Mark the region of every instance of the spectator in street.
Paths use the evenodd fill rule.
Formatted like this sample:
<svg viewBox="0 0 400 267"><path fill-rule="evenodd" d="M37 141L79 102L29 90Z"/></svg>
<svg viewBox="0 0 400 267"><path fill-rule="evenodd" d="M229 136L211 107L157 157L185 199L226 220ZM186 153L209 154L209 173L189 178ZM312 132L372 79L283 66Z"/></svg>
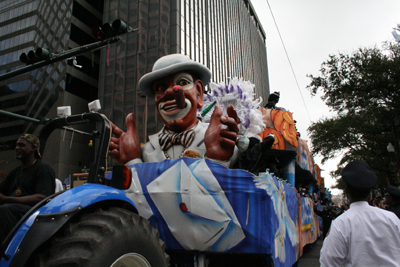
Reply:
<svg viewBox="0 0 400 267"><path fill-rule="evenodd" d="M21 161L22 165L12 170L0 185L0 245L12 229L23 216L27 212L36 204L55 192L55 173L52 167L47 163L41 160L41 156L39 151L40 145L38 138L30 134L26 134L18 138L16 145L16 158Z"/></svg>
<svg viewBox="0 0 400 267"><path fill-rule="evenodd" d="M345 205L341 205L340 208L340 210L336 213L336 217L337 217L344 213L348 208L347 209Z"/></svg>
<svg viewBox="0 0 400 267"><path fill-rule="evenodd" d="M373 206L378 207L380 207L381 199L381 195L380 197L379 195L375 197L373 201Z"/></svg>
<svg viewBox="0 0 400 267"><path fill-rule="evenodd" d="M390 185L387 186L387 191L389 195L388 198L388 203L390 207L390 210L394 212L400 220L400 189L394 186Z"/></svg>
<svg viewBox="0 0 400 267"><path fill-rule="evenodd" d="M328 204L327 209L320 211L316 209L316 206L314 206L314 212L319 216L322 218L323 226L323 239L325 239L328 232L330 228L333 219L334 220L336 218L336 214L334 210L333 211L333 206L330 204Z"/></svg>
<svg viewBox="0 0 400 267"><path fill-rule="evenodd" d="M343 169L342 178L346 185L345 192L350 203L350 209L333 221L331 227L330 231L324 241L320 254L320 262L322 267L347 266L399 266L400 262L400 221L394 213L375 207L369 205L367 201L371 191L377 184L378 179L371 167L364 163L359 161L352 161Z"/></svg>

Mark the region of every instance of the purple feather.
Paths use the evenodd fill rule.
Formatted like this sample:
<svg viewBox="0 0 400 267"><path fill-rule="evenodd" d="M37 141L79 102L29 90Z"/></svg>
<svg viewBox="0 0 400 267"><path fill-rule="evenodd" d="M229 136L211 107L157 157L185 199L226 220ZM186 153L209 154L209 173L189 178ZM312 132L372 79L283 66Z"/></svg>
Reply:
<svg viewBox="0 0 400 267"><path fill-rule="evenodd" d="M234 87L231 83L230 88L230 92L233 93L234 91Z"/></svg>
<svg viewBox="0 0 400 267"><path fill-rule="evenodd" d="M245 125L244 125L246 129L248 129L250 125L250 120L246 114L245 118L246 116L246 121Z"/></svg>
<svg viewBox="0 0 400 267"><path fill-rule="evenodd" d="M221 86L217 88L220 90L222 96L223 94L224 96L224 87Z"/></svg>
<svg viewBox="0 0 400 267"><path fill-rule="evenodd" d="M226 93L229 93L229 88L228 84L225 84L225 89Z"/></svg>
<svg viewBox="0 0 400 267"><path fill-rule="evenodd" d="M238 88L238 90L240 98L244 97L243 96L243 92L239 85L237 86Z"/></svg>
<svg viewBox="0 0 400 267"><path fill-rule="evenodd" d="M216 97L220 96L219 95L217 91L218 90L213 90L213 95Z"/></svg>

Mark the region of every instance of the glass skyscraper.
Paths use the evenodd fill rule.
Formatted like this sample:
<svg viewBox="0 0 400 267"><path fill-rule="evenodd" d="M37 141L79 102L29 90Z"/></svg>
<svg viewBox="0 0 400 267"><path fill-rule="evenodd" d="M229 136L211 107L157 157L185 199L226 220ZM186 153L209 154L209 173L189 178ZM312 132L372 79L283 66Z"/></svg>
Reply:
<svg viewBox="0 0 400 267"><path fill-rule="evenodd" d="M102 23L104 1L94 0L0 0L0 75L26 66L19 59L21 54L40 47L48 49L54 54L58 54L75 47L95 42L91 34L92 27ZM83 67L78 68L64 60L0 82L0 109L40 120L46 117L56 116L56 106L70 105L75 107L75 112L84 105L79 101L86 103L97 98L98 88L99 64L100 50L93 53L77 56L77 63ZM40 125L13 117L0 114L0 143L2 151L0 157L14 163L14 148L17 138L24 133L37 133L40 128ZM70 152L62 148L61 142L51 145L54 149L51 160L59 175L66 177L59 169L69 169L69 166L75 165L76 169L84 167L84 161L75 155L75 161L65 158Z"/></svg>
<svg viewBox="0 0 400 267"><path fill-rule="evenodd" d="M262 96L265 101L269 93L269 89L265 34L249 0L0 0L0 74L24 67L19 60L21 53L40 47L47 48L53 53L57 54L72 48L95 42L91 34L92 28L119 19L126 21L133 28L138 30L121 37L121 41L95 52L77 56L77 62L82 68L75 67L64 60L0 82L0 109L38 119L55 116L57 106L72 106L72 114L87 112L87 103L97 98L101 100L102 110L116 125L124 129L126 114L134 112L141 142L146 142L148 135L156 132L163 126L156 113L153 99L146 99L138 88L138 82L141 77L152 69L154 62L162 56L173 53L181 53L207 66L212 72L212 82L228 82L230 77L241 77L255 84L255 97ZM53 166L57 165L58 176L63 178L74 172L78 172L87 164L84 156L89 154L86 141L81 141L80 150L66 142L54 143L51 159ZM0 157L13 159L13 148L18 137L24 133L37 133L40 128L38 124L0 114L0 145L8 145L8 154L0 153Z"/></svg>
<svg viewBox="0 0 400 267"><path fill-rule="evenodd" d="M255 96L262 96L265 101L269 93L269 88L266 49L265 41L266 37L252 6L250 1L240 0L105 0L103 20L111 22L118 18L127 21L132 28L138 28L137 32L129 33L126 37L122 37L120 42L111 46L108 52L103 51L100 62L100 68L99 95L104 113L118 126L124 128L124 120L127 114L131 112L135 113L136 122L141 142L145 143L148 135L157 132L162 126L162 122L158 119L153 99L145 99L138 89L138 80L145 74L151 71L154 63L159 57L173 53L181 53L187 55L192 59L205 65L212 71L212 81L216 82L227 81L231 77L241 77L255 84Z"/></svg>

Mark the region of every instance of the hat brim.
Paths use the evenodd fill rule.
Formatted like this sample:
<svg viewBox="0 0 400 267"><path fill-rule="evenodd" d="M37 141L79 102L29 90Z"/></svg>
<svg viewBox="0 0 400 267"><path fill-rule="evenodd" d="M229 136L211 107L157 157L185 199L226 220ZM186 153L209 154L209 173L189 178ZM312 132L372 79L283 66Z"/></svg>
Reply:
<svg viewBox="0 0 400 267"><path fill-rule="evenodd" d="M387 188L387 192L392 196L396 197L400 197L400 189L394 186L390 185L388 185Z"/></svg>
<svg viewBox="0 0 400 267"><path fill-rule="evenodd" d="M172 74L182 72L187 72L195 74L199 79L203 81L204 85L207 85L209 82L211 77L211 73L208 68L199 63L193 61L191 62L185 62L177 63L167 67L146 74L140 79L139 84L139 88L147 97L151 98L155 98L155 93L152 87L155 81L166 77Z"/></svg>

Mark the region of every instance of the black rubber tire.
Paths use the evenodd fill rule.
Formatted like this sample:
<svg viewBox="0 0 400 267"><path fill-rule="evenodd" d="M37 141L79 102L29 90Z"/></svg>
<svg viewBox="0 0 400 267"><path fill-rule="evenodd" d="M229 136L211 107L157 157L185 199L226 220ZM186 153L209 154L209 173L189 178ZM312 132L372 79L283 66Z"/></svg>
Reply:
<svg viewBox="0 0 400 267"><path fill-rule="evenodd" d="M75 266L90 267L109 267L119 258L123 255L134 252L139 254L146 258L152 267L164 267L168 266L169 258L165 251L165 245L163 241L159 239L159 234L157 230L153 228L149 221L132 212L116 207L105 210L99 209L91 213L85 213L72 222L67 223L59 233L52 237L46 250L39 255L38 259L41 267L71 267Z"/></svg>

